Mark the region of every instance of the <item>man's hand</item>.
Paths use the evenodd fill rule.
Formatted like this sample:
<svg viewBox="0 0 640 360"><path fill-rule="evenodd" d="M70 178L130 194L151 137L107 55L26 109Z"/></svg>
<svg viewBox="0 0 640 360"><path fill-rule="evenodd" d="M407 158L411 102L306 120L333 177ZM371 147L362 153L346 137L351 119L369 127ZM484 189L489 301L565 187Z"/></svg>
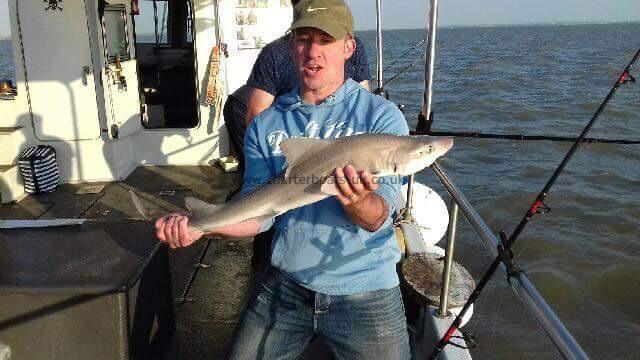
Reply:
<svg viewBox="0 0 640 360"><path fill-rule="evenodd" d="M365 171L358 172L351 164L342 168L336 168L334 171L335 182L340 193L336 195L349 217L358 225L367 230L372 232L378 230L388 216L388 208L386 202L374 192L378 187L371 174Z"/></svg>
<svg viewBox="0 0 640 360"><path fill-rule="evenodd" d="M204 234L203 232L189 229L188 224L189 218L185 215L177 213L173 213L158 219L155 224L156 230L156 235L160 241L169 245L172 249L189 246L202 237Z"/></svg>
<svg viewBox="0 0 640 360"><path fill-rule="evenodd" d="M364 171L357 172L355 168L351 165L348 165L343 168L336 168L334 172L335 182L340 193L336 195L343 206L358 206L363 204L363 200L371 193L379 187L368 172Z"/></svg>

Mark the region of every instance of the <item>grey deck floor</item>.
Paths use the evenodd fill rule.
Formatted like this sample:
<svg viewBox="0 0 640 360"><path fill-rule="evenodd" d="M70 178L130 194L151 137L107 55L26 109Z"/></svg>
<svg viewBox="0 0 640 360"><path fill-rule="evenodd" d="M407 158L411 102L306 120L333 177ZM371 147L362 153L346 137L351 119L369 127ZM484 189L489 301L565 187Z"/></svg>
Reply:
<svg viewBox="0 0 640 360"><path fill-rule="evenodd" d="M129 199L128 190L132 190L140 196L145 206L154 218L170 212L182 210L185 196L193 196L212 203L222 203L230 192L238 186L239 178L237 174L227 174L216 168L188 166L169 166L165 167L138 167L128 178L121 182L68 184L60 186L54 193L29 196L15 204L6 204L0 207L0 219L32 219L85 218L104 219L107 223L111 220L136 218L140 217ZM252 238L231 240L213 240L206 253L203 262L212 266L199 270L188 295L193 300L175 308L177 326L176 331L165 352L165 359L216 359L224 356L240 313L248 296L252 282L252 272L250 264L252 253ZM176 299L181 295L206 245L205 239L188 248L170 251L170 260L173 291ZM89 185L105 185L104 189L96 194L78 195L77 191Z"/></svg>

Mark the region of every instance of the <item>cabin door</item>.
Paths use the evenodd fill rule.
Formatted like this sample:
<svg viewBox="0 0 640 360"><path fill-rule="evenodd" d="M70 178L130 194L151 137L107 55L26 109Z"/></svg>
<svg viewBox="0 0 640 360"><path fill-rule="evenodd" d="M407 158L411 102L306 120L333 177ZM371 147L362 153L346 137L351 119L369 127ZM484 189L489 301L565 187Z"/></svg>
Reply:
<svg viewBox="0 0 640 360"><path fill-rule="evenodd" d="M27 1L22 0L17 2L17 10L26 68L29 99L35 135L41 141L96 139L100 137L100 130L87 20L86 2L84 0L59 2Z"/></svg>
<svg viewBox="0 0 640 360"><path fill-rule="evenodd" d="M120 138L136 132L142 128L142 122L140 109L140 100L137 70L137 65L133 35L133 27L130 4L107 4L104 9L101 20L103 37L105 68L103 79L108 127L108 133L111 138Z"/></svg>

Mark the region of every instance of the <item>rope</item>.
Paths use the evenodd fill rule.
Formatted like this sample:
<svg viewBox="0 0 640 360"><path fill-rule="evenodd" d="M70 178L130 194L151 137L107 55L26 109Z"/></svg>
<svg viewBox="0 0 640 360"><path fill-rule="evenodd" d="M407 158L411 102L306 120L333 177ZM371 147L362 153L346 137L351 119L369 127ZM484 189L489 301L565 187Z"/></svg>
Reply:
<svg viewBox="0 0 640 360"><path fill-rule="evenodd" d="M24 49L23 38L19 9L19 5L20 1L16 0L16 16L20 46L22 62L24 74L24 81L30 118L33 129L36 129L33 113L32 106L32 102L29 89L28 73L27 72L25 53ZM37 133L34 130L34 136L39 140Z"/></svg>

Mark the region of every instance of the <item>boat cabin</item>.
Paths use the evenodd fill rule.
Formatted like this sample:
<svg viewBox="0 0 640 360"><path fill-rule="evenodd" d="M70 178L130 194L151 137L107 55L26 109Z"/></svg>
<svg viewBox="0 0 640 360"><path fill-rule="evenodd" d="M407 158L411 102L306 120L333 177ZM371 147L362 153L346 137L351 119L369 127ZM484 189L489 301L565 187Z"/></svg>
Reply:
<svg viewBox="0 0 640 360"><path fill-rule="evenodd" d="M278 0L196 1L178 0L66 0L52 0L45 2L8 1L16 75L16 95L0 101L1 126L0 144L4 150L1 161L3 185L0 189L3 204L24 197L16 165L18 154L28 146L46 144L55 147L63 183L115 180L123 179L139 165L205 165L229 153L227 136L222 111L226 96L244 84L261 47L285 33L291 21L290 1Z"/></svg>

